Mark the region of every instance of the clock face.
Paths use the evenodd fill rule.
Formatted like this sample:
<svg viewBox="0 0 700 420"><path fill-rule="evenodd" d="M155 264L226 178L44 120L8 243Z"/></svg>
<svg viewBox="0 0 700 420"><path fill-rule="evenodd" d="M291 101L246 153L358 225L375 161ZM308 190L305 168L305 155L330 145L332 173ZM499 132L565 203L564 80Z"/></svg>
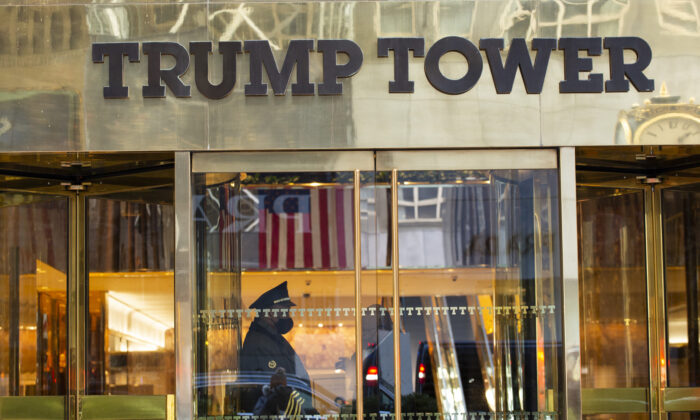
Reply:
<svg viewBox="0 0 700 420"><path fill-rule="evenodd" d="M637 135L637 143L642 144L700 144L700 121L688 116L677 115L673 116L663 116L650 121L639 128Z"/></svg>

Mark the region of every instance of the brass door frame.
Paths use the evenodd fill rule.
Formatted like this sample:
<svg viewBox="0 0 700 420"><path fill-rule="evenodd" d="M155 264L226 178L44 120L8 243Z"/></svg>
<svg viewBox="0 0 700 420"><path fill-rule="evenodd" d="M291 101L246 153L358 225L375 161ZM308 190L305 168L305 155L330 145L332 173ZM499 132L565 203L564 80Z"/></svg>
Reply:
<svg viewBox="0 0 700 420"><path fill-rule="evenodd" d="M668 184L644 184L632 177L625 180L601 184L583 183L576 185L597 188L622 188L630 190L642 191L644 195L644 219L645 241L647 325L649 361L649 386L645 388L598 388L582 389L582 414L649 413L651 420L666 420L670 412L700 411L700 387L668 387L667 381L666 350L666 317L665 272L663 240L663 214L661 195L663 190L685 184L686 179L676 179Z"/></svg>

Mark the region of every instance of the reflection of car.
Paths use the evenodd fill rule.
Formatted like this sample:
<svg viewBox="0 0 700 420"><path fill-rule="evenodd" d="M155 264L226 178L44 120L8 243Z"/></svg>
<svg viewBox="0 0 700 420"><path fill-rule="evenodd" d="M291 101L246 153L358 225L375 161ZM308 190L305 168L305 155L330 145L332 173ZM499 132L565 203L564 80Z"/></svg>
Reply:
<svg viewBox="0 0 700 420"><path fill-rule="evenodd" d="M221 372L217 373L199 374L195 377L195 389L199 393L206 393L208 389L210 398L219 394L214 389L223 387L225 391L225 399L224 404L226 413L251 413L257 400L262 393L262 388L270 383L271 373L246 372L238 374ZM340 408L338 403L331 394L316 385L312 386L309 382L292 375L287 375L287 386L298 392L308 403L308 407L312 407L322 413L338 413ZM203 396L200 394L200 401Z"/></svg>

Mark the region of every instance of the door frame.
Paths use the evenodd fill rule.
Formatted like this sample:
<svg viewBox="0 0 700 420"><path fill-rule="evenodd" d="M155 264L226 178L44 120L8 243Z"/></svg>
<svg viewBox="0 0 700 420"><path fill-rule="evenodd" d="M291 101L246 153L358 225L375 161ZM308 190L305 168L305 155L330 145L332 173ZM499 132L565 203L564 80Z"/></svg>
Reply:
<svg viewBox="0 0 700 420"><path fill-rule="evenodd" d="M398 229L397 170L514 169L559 169L561 237L576 237L576 213L575 155L573 147L557 149L483 149L461 150L295 151L240 152L175 152L176 269L175 278L176 300L176 411L178 419L194 418L196 404L193 386L194 364L194 307L196 270L193 207L193 178L195 174L218 172L295 172L354 171L354 207L359 208L359 171L391 171L392 201L392 230ZM562 388L565 418L581 419L580 363L578 359L567 362L565 355L578 350L580 343L578 321L578 285L577 244L561 240L562 310L564 358L561 365L565 379ZM398 248L397 243L393 243L392 274L395 292L398 282ZM362 416L362 380L356 380L357 410L358 419ZM360 263L355 261L356 306L359 306ZM355 212L355 248L360 249L359 212ZM361 354L361 319L356 320L357 354ZM400 374L400 357L394 357L394 374ZM394 329L394 343L395 353L399 346L399 329ZM400 398L395 401L396 413L400 416ZM362 378L361 365L357 364L357 377ZM394 306L398 305L399 294L394 293ZM395 378L395 384L400 384L400 380ZM399 241L396 234L392 241ZM361 253L355 252L356 260ZM356 310L358 318L362 315Z"/></svg>

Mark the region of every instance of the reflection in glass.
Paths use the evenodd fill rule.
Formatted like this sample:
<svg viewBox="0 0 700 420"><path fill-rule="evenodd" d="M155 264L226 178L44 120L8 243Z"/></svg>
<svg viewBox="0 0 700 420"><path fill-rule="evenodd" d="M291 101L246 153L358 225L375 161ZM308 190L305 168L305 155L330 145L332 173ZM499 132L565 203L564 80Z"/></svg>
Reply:
<svg viewBox="0 0 700 420"><path fill-rule="evenodd" d="M690 386L695 387L700 386L700 357L699 316L698 309L700 302L698 291L700 284L700 250L698 246L700 239L700 186L697 184L688 186L671 188L662 191L662 204L666 297L668 385L675 387Z"/></svg>
<svg viewBox="0 0 700 420"><path fill-rule="evenodd" d="M399 172L398 206L401 318L400 335L402 412L457 414L480 412L527 412L554 413L560 410L558 360L561 343L559 292L557 174L555 170L527 171L445 171ZM385 214L379 220L390 220Z"/></svg>
<svg viewBox="0 0 700 420"><path fill-rule="evenodd" d="M647 327L645 251L644 228L644 198L643 191L579 187L577 191L580 299L581 369L582 373L581 386L587 388L647 387L649 382Z"/></svg>
<svg viewBox="0 0 700 420"><path fill-rule="evenodd" d="M195 381L198 416L249 413L260 415L287 415L352 413L354 400L355 324L353 209L353 172L328 172L324 173L256 173L210 174L196 176L193 200L196 233L197 299L198 324L195 339L196 370Z"/></svg>
<svg viewBox="0 0 700 420"><path fill-rule="evenodd" d="M67 362L66 286L67 263L68 199L56 196L8 193L0 193L0 396L61 395L66 392L68 366Z"/></svg>
<svg viewBox="0 0 700 420"><path fill-rule="evenodd" d="M156 395L175 394L174 366L174 214L172 202L172 187L159 190L149 190L142 194L137 193L108 195L87 199L88 238L86 247L89 272L89 300L87 324L87 385L89 394L106 395Z"/></svg>
<svg viewBox="0 0 700 420"><path fill-rule="evenodd" d="M650 417L650 415L646 413L617 413L615 414L598 414L584 415L581 417L585 420L648 420ZM673 415L669 414L669 418Z"/></svg>

